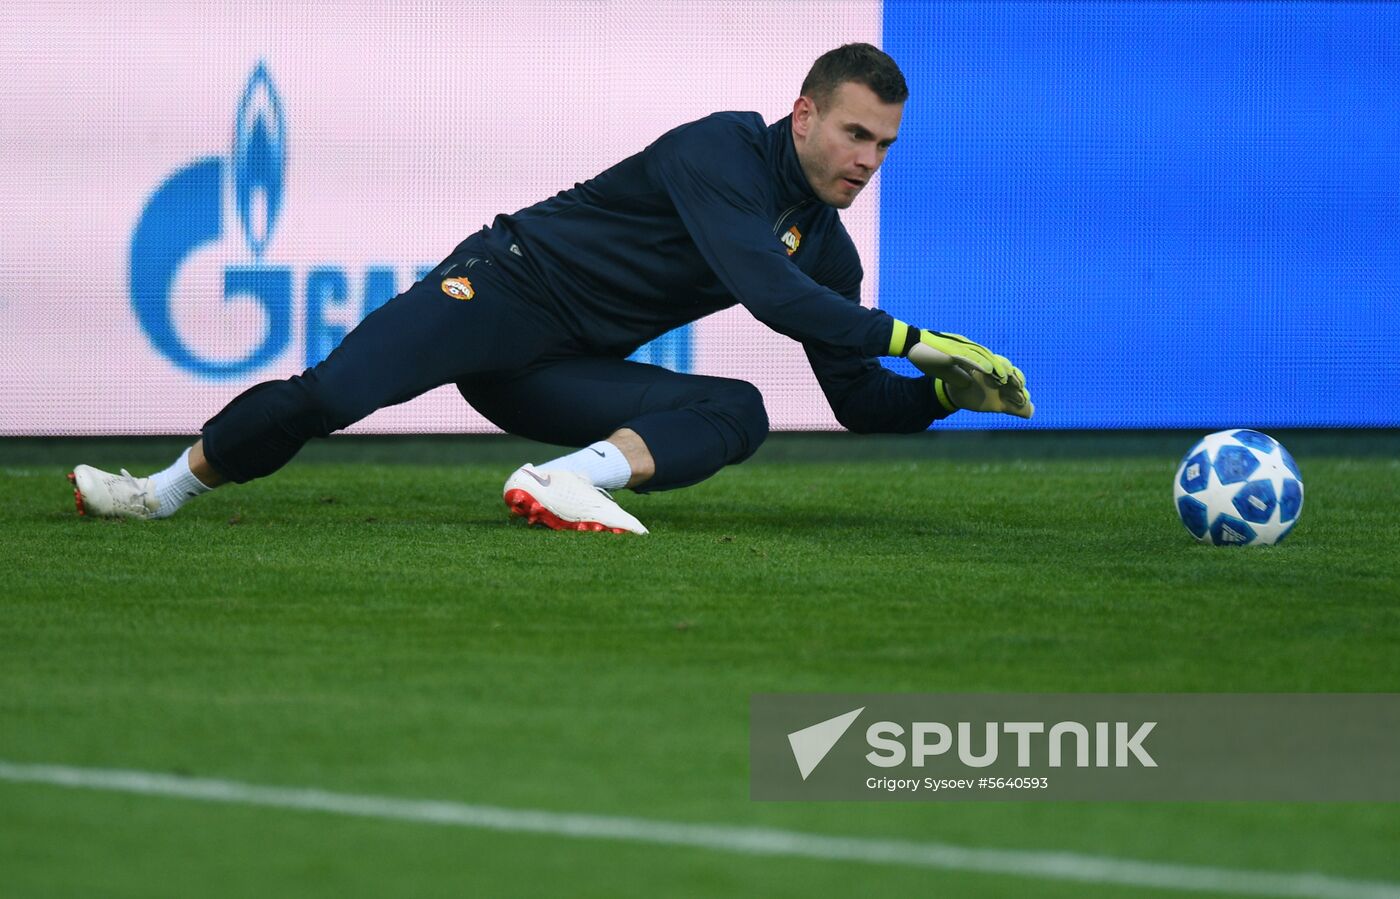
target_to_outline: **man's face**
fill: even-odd
[[[794,105],[792,124],[794,142],[803,171],[821,202],[841,209],[847,208],[883,162],[890,146],[896,138],[902,115],[903,103],[885,104],[868,86],[847,81],[839,86],[821,110],[806,96],[799,97]]]

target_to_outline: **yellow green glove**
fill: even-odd
[[[958,377],[966,379],[958,383],[935,378],[935,392],[940,403],[949,413],[958,409],[967,409],[971,411],[1003,413],[1030,420],[1034,413],[1034,405],[1025,386],[1024,376],[1018,368],[1011,366],[1011,374],[1006,383],[998,383],[991,376],[980,371],[974,371],[969,374],[959,373]]]
[[[891,337],[891,355],[904,355],[921,371],[933,377],[935,392],[940,403],[948,412],[964,409],[982,412],[997,412],[1029,419],[1035,408],[1026,389],[1024,374],[1006,358],[961,335],[919,329],[897,321]]]
[[[922,372],[953,383],[961,383],[966,379],[961,376],[979,372],[989,376],[999,384],[1007,384],[1014,368],[1005,357],[993,353],[987,348],[960,335],[919,329],[917,342],[912,341],[905,355]]]

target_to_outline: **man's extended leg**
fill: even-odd
[[[167,470],[147,479],[113,474],[80,465],[72,473],[80,513],[140,518],[165,517],[192,495],[227,480],[240,483],[273,473],[291,459],[310,438],[330,435],[382,407],[404,402],[430,389],[471,375],[526,367],[553,341],[558,330],[533,307],[517,299],[483,258],[466,256],[450,258],[434,273],[365,318],[323,362],[287,380],[264,382],[242,393],[205,424],[202,439]],[[448,268],[470,268],[474,291],[465,299],[440,287]]]
[[[521,468],[511,480],[539,493],[545,486],[529,479],[529,471],[570,471],[584,477],[591,486],[628,486],[643,492],[688,486],[752,455],[766,437],[768,424],[760,393],[749,383],[731,379],[679,374],[655,366],[605,358],[569,358],[542,365],[509,380],[475,379],[458,383],[459,389],[478,411],[509,432],[550,443],[591,446],[550,462]],[[626,476],[607,460],[612,453],[627,458]],[[615,478],[600,483],[599,474]]]

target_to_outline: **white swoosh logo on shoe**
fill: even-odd
[[[552,478],[547,474],[543,477],[528,469],[522,469],[523,472],[535,480],[542,486],[550,486]]]

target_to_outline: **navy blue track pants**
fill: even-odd
[[[382,407],[399,404],[444,384],[456,384],[464,399],[506,432],[550,443],[582,447],[626,426],[639,433],[654,457],[657,472],[640,490],[661,490],[690,485],[751,456],[767,435],[768,422],[759,391],[745,381],[675,373],[659,367],[582,352],[542,307],[523,297],[519,281],[469,240],[429,276],[366,317],[325,360],[297,377],[259,384],[239,395],[203,426],[204,454],[223,477],[240,483],[273,473],[289,461],[307,441],[344,428]]]

